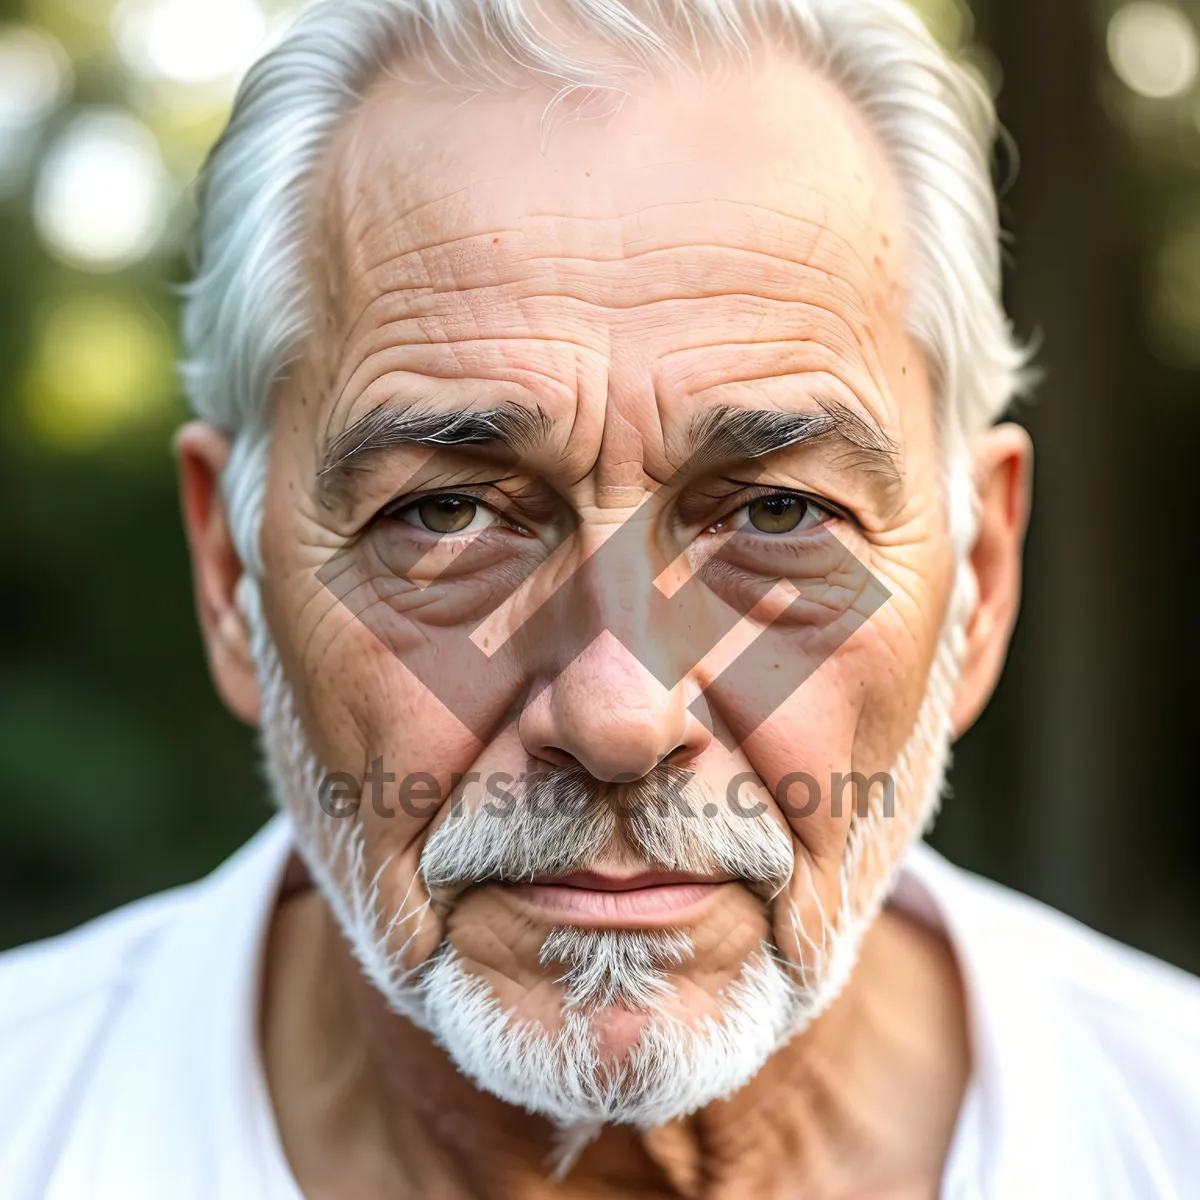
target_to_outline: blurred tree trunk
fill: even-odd
[[[1017,183],[1002,200],[1004,223],[1015,236],[1007,300],[1019,332],[1042,343],[1037,359],[1046,374],[1035,401],[1020,412],[1036,444],[1036,503],[1027,560],[1027,593],[1000,714],[1017,761],[992,759],[985,789],[992,812],[984,819],[1009,861],[996,868],[1049,902],[1092,921],[1104,921],[1110,867],[1121,852],[1114,835],[1136,772],[1140,740],[1125,702],[1134,644],[1123,632],[1119,560],[1123,539],[1137,536],[1135,504],[1123,501],[1117,466],[1137,392],[1130,388],[1130,311],[1138,293],[1136,236],[1122,216],[1112,153],[1116,139],[1097,98],[1097,75],[1103,65],[1098,6],[1090,0],[993,0],[978,13],[980,37],[996,54],[1005,73],[999,113],[1020,150]]]

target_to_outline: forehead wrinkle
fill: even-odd
[[[399,232],[423,209],[447,203],[471,188],[467,183],[395,212],[390,200],[397,192],[389,188],[389,203],[378,206],[374,181],[362,182],[365,170],[373,161],[373,155],[356,154],[357,121],[353,118],[335,138],[319,175],[317,230],[308,256],[317,263],[316,273],[321,281],[319,311],[327,340],[339,326],[341,330],[340,343],[333,355],[334,363],[342,363],[348,346],[373,300],[369,296],[359,302],[359,315],[351,320],[344,311],[356,293],[361,293],[379,268],[364,261],[376,225],[380,226],[379,240],[390,240],[394,250],[384,262],[405,258],[425,276],[407,285],[414,291],[431,290],[434,282],[425,273],[420,253],[404,253]],[[412,188],[395,170],[390,173],[406,191]]]
[[[576,297],[556,296],[546,298],[550,310],[539,334],[507,337],[488,328],[473,330],[467,337],[442,327],[435,338],[427,323],[407,318],[426,338],[399,344],[389,341],[367,357],[445,347],[528,341],[573,348],[587,355],[639,350],[655,362],[654,374],[661,374],[675,361],[730,347],[768,351],[777,346],[779,354],[820,361],[822,370],[840,369],[845,383],[856,395],[879,388],[857,331],[835,311],[824,306],[796,301],[780,301],[744,293],[722,293],[705,297],[668,297],[626,306],[616,312],[634,328],[613,328],[611,322],[598,331],[596,317],[604,315],[594,303]],[[717,316],[727,325],[762,326],[771,321],[770,335],[755,339],[727,339],[662,346],[663,339],[677,341],[697,305],[721,306]],[[727,365],[710,354],[708,362],[678,373],[698,382],[689,390],[702,391],[726,383],[747,382],[772,376],[766,371],[733,378]],[[797,374],[798,369],[781,364],[775,375]],[[379,328],[381,339],[396,328],[391,324]],[[456,314],[432,311],[426,315],[452,318]],[[525,297],[526,310],[539,297]],[[478,371],[481,364],[473,361],[471,371]],[[502,314],[498,319],[501,328],[507,324]],[[512,366],[497,357],[497,365]]]
[[[842,346],[860,346],[872,320],[869,306],[850,285],[832,281],[828,275],[801,267],[788,268],[804,275],[803,279],[767,278],[764,271],[744,270],[732,275],[725,287],[712,286],[720,272],[710,255],[700,254],[666,272],[647,262],[632,281],[614,271],[595,278],[586,272],[563,272],[561,264],[545,263],[537,276],[503,283],[479,282],[444,289],[395,287],[374,292],[363,304],[343,343],[359,338],[373,344],[396,334],[421,344],[443,344],[466,340],[552,339],[573,341],[592,349],[600,348],[615,329],[602,333],[596,322],[660,305],[723,301],[742,308],[763,306],[810,317],[809,327],[826,321],[841,332]],[[758,260],[747,253],[745,267]],[[469,317],[471,322],[464,337],[464,321]],[[626,294],[640,288],[637,298]]]
[[[848,327],[852,324],[837,308],[808,299],[799,299],[784,286],[765,287],[757,291],[744,287],[724,289],[680,289],[676,280],[665,281],[651,296],[621,299],[622,287],[613,287],[613,295],[601,297],[588,293],[589,280],[582,279],[570,290],[551,291],[521,286],[545,281],[521,281],[502,285],[480,284],[415,295],[408,289],[397,289],[376,297],[367,308],[396,301],[408,309],[406,317],[414,321],[429,318],[461,318],[465,313],[443,303],[446,297],[458,298],[474,313],[481,302],[483,308],[494,307],[505,301],[530,301],[545,300],[557,303],[580,305],[593,312],[630,313],[664,304],[729,300],[780,304],[819,313]],[[711,280],[712,270],[701,263],[693,263],[686,268],[688,272]],[[525,336],[540,336],[531,332]]]
[[[533,214],[522,225],[500,224],[442,231],[435,240],[402,241],[403,218],[399,216],[390,228],[395,246],[365,267],[362,283],[366,288],[377,275],[401,274],[404,264],[420,264],[417,286],[424,284],[438,290],[454,290],[460,283],[442,289],[429,277],[428,258],[443,255],[450,266],[482,265],[493,278],[509,269],[531,264],[588,262],[597,266],[633,263],[650,256],[701,248],[753,255],[834,276],[861,293],[874,290],[871,285],[877,283],[854,242],[819,220],[794,216],[757,205],[754,211],[770,218],[780,228],[770,231],[757,222],[697,221],[707,236],[681,241],[678,221],[666,232],[645,230],[644,216],[660,208],[710,209],[715,205],[744,211],[751,207],[734,200],[703,200],[650,206],[635,213],[609,217]],[[617,251],[609,254],[594,245],[595,230],[611,227],[613,235],[602,240]],[[576,253],[573,226],[586,233]],[[492,249],[501,238],[501,249]]]
[[[433,279],[425,289],[395,288],[366,296],[358,317],[342,341],[346,385],[367,361],[345,362],[350,345],[361,330],[370,330],[371,358],[400,344],[451,345],[502,339],[552,341],[593,352],[609,350],[613,329],[597,328],[597,317],[632,315],[641,310],[657,326],[662,319],[648,316],[659,305],[673,306],[700,301],[731,304],[747,310],[774,308],[787,325],[794,325],[799,314],[805,340],[813,340],[833,354],[867,365],[861,354],[872,339],[863,335],[869,324],[867,305],[853,286],[827,273],[785,259],[776,279],[755,291],[677,287],[675,276],[681,274],[710,279],[717,272],[703,260],[715,257],[727,265],[733,259],[738,269],[729,274],[746,276],[746,265],[773,261],[773,255],[727,247],[710,248],[710,255],[691,255],[689,262],[672,257],[695,247],[680,247],[660,253],[675,270],[662,272],[646,253],[635,254],[652,273],[657,293],[621,303],[626,262],[617,263],[608,279],[583,276],[563,281],[560,261],[521,262],[522,267],[541,266],[544,274],[553,276],[559,290],[549,293],[536,289],[546,281],[528,278],[499,285],[492,281],[467,286],[461,276],[454,287],[439,290]],[[514,321],[529,327],[512,335]],[[759,328],[769,318],[766,311],[756,319]],[[685,316],[675,327],[684,327],[690,319]]]
[[[776,361],[773,365],[764,363],[762,369],[749,370],[737,375],[720,363],[696,381],[696,372],[691,376],[695,385],[678,389],[694,399],[712,391],[743,385],[749,388],[794,379],[798,381],[797,388],[806,396],[814,393],[814,386],[800,381],[826,379],[819,387],[828,392],[844,389],[862,409],[868,420],[882,431],[885,423],[874,412],[876,406],[885,414],[888,407],[883,403],[871,404],[888,399],[863,363],[863,371],[849,370],[846,363],[819,366],[814,363],[800,364],[795,359],[813,345],[829,350],[825,344],[792,339],[782,342],[767,340],[743,343],[714,343],[696,348],[696,352],[740,347],[769,351],[778,346],[779,354],[792,356],[790,361]],[[693,350],[678,351],[663,358],[680,358]],[[831,369],[836,365],[840,370]]]
[[[778,192],[797,172],[785,142],[797,140],[786,126],[838,127],[839,139],[817,138],[796,162],[804,172],[831,175],[842,182],[848,193],[827,207],[860,226],[877,226],[881,202],[890,210],[900,194],[888,156],[852,98],[811,64],[762,45],[763,59],[752,69],[710,73],[702,79],[648,76],[630,101],[630,116],[615,112],[598,127],[595,122],[574,122],[556,137],[555,170],[584,163],[595,150],[595,127],[606,138],[621,138],[632,127],[647,147],[632,155],[622,171],[627,179],[650,178],[652,188],[688,188],[679,168],[686,164],[720,167],[706,147],[728,156],[727,170],[760,175]],[[443,208],[448,198],[490,183],[511,170],[511,152],[529,157],[532,174],[546,158],[547,150],[540,142],[545,97],[535,89],[462,90],[384,77],[373,87],[336,137],[334,154],[343,188],[357,188],[355,200],[379,189],[378,180],[392,184],[386,210],[396,209],[395,198],[404,196],[417,226],[425,204]],[[422,187],[464,168],[490,175],[485,181],[473,180],[426,200],[413,195]],[[594,183],[573,201],[612,200],[613,188]],[[780,123],[779,105],[788,101],[800,105],[796,121]],[[705,134],[714,126],[697,109],[712,108],[717,134]],[[735,110],[744,111],[746,126],[740,129]],[[465,103],[475,101],[471,112],[462,116]],[[811,183],[801,180],[805,191],[815,190]],[[647,163],[638,157],[660,154]],[[687,152],[679,155],[681,137]]]
[[[621,305],[619,296],[631,286],[628,277],[611,277],[637,263],[661,275],[660,261],[676,267],[674,274],[710,274],[712,265],[695,261],[694,245],[646,227],[650,216],[716,208],[746,217],[741,225],[719,220],[721,238],[708,251],[743,253],[749,264],[737,264],[737,274],[758,263],[775,264],[775,275],[796,273],[761,299],[793,300],[814,281],[822,291],[835,288],[847,312],[825,306],[831,317],[844,321],[847,314],[865,325],[867,312],[895,296],[896,287],[882,297],[856,239],[828,226],[835,219],[860,236],[868,225],[876,226],[877,204],[840,203],[810,182],[795,190],[818,201],[823,220],[794,215],[767,204],[723,196],[660,201],[639,206],[634,212],[598,217],[543,210],[519,213],[520,223],[492,220],[477,228],[481,216],[463,201],[469,191],[486,193],[496,177],[447,188],[431,198],[413,194],[431,175],[426,165],[403,177],[394,161],[385,164],[384,180],[362,178],[363,155],[357,157],[359,187],[349,197],[354,219],[337,231],[345,254],[357,249],[356,271],[349,272],[358,303],[343,348],[359,330],[382,324],[376,310],[394,326],[396,312],[435,321],[415,328],[424,342],[464,340],[439,325],[447,318],[461,324],[468,311],[474,319],[471,336],[484,332],[497,309],[532,298],[539,280],[529,274],[562,275],[585,263],[594,267],[606,257],[592,246],[588,254],[529,255],[529,242],[572,243],[574,228],[592,236],[597,223],[614,224],[624,246],[607,275],[603,266],[569,282],[581,300],[617,311],[661,301],[744,297],[752,302],[761,297],[753,290],[682,289]],[[380,160],[377,143],[367,142],[367,166]],[[848,321],[845,345],[861,341]],[[406,202],[398,214],[390,201],[399,195]],[[618,292],[617,298],[595,295],[608,287]],[[776,237],[764,224],[780,226],[785,236]],[[437,270],[443,255],[450,272]],[[378,248],[368,266],[368,252],[374,243]],[[779,176],[778,163],[769,164],[770,173]],[[462,297],[463,307],[453,308],[454,297]],[[494,251],[492,238],[507,243]],[[644,164],[641,172],[663,164]],[[352,186],[343,175],[342,189]],[[762,246],[770,238],[771,252]]]
[[[569,343],[591,352],[607,349],[620,327],[596,322],[608,313],[636,319],[639,309],[698,303],[726,308],[716,316],[732,336],[720,339],[723,344],[800,341],[817,335],[830,349],[854,356],[873,340],[867,303],[846,284],[832,285],[828,274],[788,265],[781,274],[785,277],[765,278],[762,270],[730,272],[731,278],[724,288],[711,287],[719,273],[704,256],[694,256],[677,271],[651,271],[655,291],[621,302],[627,281],[620,278],[552,277],[552,273],[498,285],[488,282],[438,291],[398,287],[373,294],[364,305],[352,331],[371,353],[403,346],[522,340]],[[683,308],[671,317],[680,333],[696,325]],[[658,351],[660,356],[688,351],[687,344]],[[679,274],[695,278],[696,286],[680,286]],[[747,287],[747,273],[759,280],[757,291]],[[653,317],[653,327],[661,328],[662,317]],[[637,337],[641,333],[636,324],[628,332]],[[739,255],[752,263],[759,261],[753,255]],[[766,326],[767,337],[754,336]],[[700,338],[709,331],[697,328]]]
[[[814,241],[827,238],[840,242],[851,258],[861,258],[850,240],[832,228],[828,220],[781,209],[746,199],[722,196],[705,196],[679,200],[665,200],[641,205],[629,212],[585,214],[535,211],[529,214],[529,221],[543,221],[563,224],[613,222],[623,225],[644,221],[646,217],[662,210],[670,210],[669,216],[677,217],[680,210],[700,210],[713,207],[728,208],[747,216],[760,215],[787,228],[793,227],[812,232]],[[812,185],[806,185],[804,191],[819,196],[838,211],[838,215],[854,225],[858,234],[866,233],[866,227],[853,212]],[[623,232],[621,242],[623,249],[636,245],[640,239]],[[678,243],[667,242],[650,248],[670,249]],[[762,235],[762,227],[754,224],[751,231],[755,235]],[[802,263],[811,261],[811,254],[794,260]],[[669,227],[673,231],[678,229],[678,220],[672,220]]]
[[[592,315],[593,305],[570,298],[550,297],[558,311],[565,300],[572,312],[555,311],[561,322],[537,334],[505,333],[498,329],[459,335],[442,328],[435,337],[425,318],[410,317],[391,320],[375,328],[376,338],[358,360],[339,392],[339,402],[360,374],[371,379],[355,390],[355,404],[375,382],[398,372],[459,380],[475,377],[475,372],[488,365],[489,356],[506,374],[489,377],[501,383],[518,382],[511,376],[515,363],[522,375],[534,374],[564,384],[526,356],[507,358],[502,352],[510,345],[515,349],[525,344],[572,351],[572,378],[577,377],[580,357],[609,352],[613,340],[585,336],[596,331],[594,322],[560,319],[568,315]],[[781,339],[772,330],[766,337],[741,339],[724,337],[716,341],[699,341],[680,347],[659,350],[650,347],[660,368],[691,354],[720,349],[778,349],[780,353],[817,349],[834,352],[827,342],[798,335]],[[785,316],[796,311],[833,320],[837,315],[820,306],[791,302],[764,301],[754,297],[734,294],[710,298],[714,301],[727,300],[738,303],[738,311],[724,315],[727,324],[735,322],[763,326],[771,312]],[[425,353],[450,347],[474,348],[481,351],[463,370],[443,374]],[[751,382],[768,376],[762,373],[733,377],[716,367],[707,372],[717,378],[694,389],[699,392],[726,383]],[[652,319],[653,329],[675,328],[677,322]],[[695,303],[691,300],[656,302],[666,306]],[[461,363],[460,354],[442,366]],[[779,370],[778,375],[798,373],[789,368]],[[493,344],[498,351],[493,357],[486,352]]]
[[[433,341],[397,344],[390,342],[364,354],[341,388],[339,403],[349,395],[350,407],[359,406],[383,385],[394,391],[400,377],[415,376],[426,382],[459,383],[475,379],[483,387],[499,388],[510,384],[534,395],[544,392],[549,399],[558,391],[569,390],[578,383],[580,356],[596,354],[595,347],[563,338],[514,337],[464,337]],[[536,362],[530,354],[506,356],[504,343],[512,343],[512,348],[544,345],[551,350],[569,352],[570,362],[556,362],[548,355]],[[436,351],[449,350],[454,357],[442,362],[436,362]]]
[[[555,321],[535,337],[474,329],[465,337],[409,319],[408,341],[400,341],[395,323],[379,327],[371,349],[351,365],[334,408],[359,405],[381,387],[385,378],[398,373],[459,381],[478,380],[515,385],[536,395],[543,391],[542,381],[574,393],[581,365],[599,354],[598,369],[613,356],[612,337],[598,336],[593,305],[555,297],[550,312]],[[697,343],[689,346],[661,348],[653,342],[689,326],[686,318],[676,318],[677,302],[664,302],[668,317],[654,316],[654,304],[637,316],[650,327],[641,334],[633,330],[628,341],[641,344],[657,364],[652,370],[655,394],[698,394],[718,386],[803,374],[830,374],[869,410],[877,384],[852,330],[844,326],[839,336],[827,330],[819,337],[810,329],[797,329],[792,337],[777,337],[781,320],[794,327],[798,309],[805,324],[834,320],[835,313],[793,302],[782,303],[724,296],[710,302],[733,301],[738,311],[722,315],[725,326],[743,325],[748,333],[763,327],[772,313],[770,337]],[[752,349],[785,355],[773,375],[764,370],[738,375],[728,353],[715,361],[706,357],[692,370],[675,372],[677,383],[665,387],[664,369],[689,355],[726,349]],[[504,355],[506,342],[517,350],[523,342],[546,348],[547,358],[536,361],[527,354]],[[449,359],[439,360],[438,351],[449,345],[467,348]],[[501,315],[497,320],[501,329],[512,327]],[[554,356],[561,351],[569,355],[569,363]]]
[[[900,289],[896,281],[873,272],[850,240],[819,222],[785,217],[761,207],[758,214],[770,214],[780,229],[764,231],[761,222],[703,221],[695,236],[681,241],[677,222],[669,233],[647,230],[641,219],[554,218],[558,224],[521,225],[489,224],[487,229],[460,229],[441,233],[436,242],[423,237],[407,244],[400,242],[366,269],[354,289],[361,297],[360,312],[366,314],[377,302],[397,303],[410,296],[418,303],[427,297],[490,287],[514,289],[560,274],[583,278],[589,287],[617,284],[622,292],[651,273],[663,276],[662,266],[674,267],[674,274],[697,271],[697,256],[720,256],[735,276],[762,264],[775,279],[786,277],[788,295],[814,282],[823,290],[834,290],[857,316],[872,308],[892,309]],[[596,247],[596,231],[604,225],[621,236],[601,239],[613,252]],[[693,208],[711,208],[709,202],[696,201]],[[704,262],[699,268],[707,274],[712,265]],[[399,240],[401,230],[393,226],[392,235]]]
[[[403,159],[383,149],[379,139],[367,137],[362,117],[370,110],[368,100],[360,106],[334,138],[325,162],[322,193],[326,198],[326,211],[340,221],[339,229],[370,228],[377,219],[393,225],[406,220],[415,222],[425,208],[444,205],[467,192],[479,182],[470,180],[441,190],[430,196],[420,197],[416,185],[430,174],[420,166],[406,172]],[[387,199],[383,206],[376,203],[380,193]],[[387,144],[394,149],[394,141]]]
[[[366,341],[370,356],[403,345],[443,345],[498,340],[526,340],[571,344],[589,352],[603,352],[610,347],[613,329],[596,324],[608,314],[633,314],[660,306],[702,301],[736,305],[734,319],[762,326],[772,309],[782,316],[787,326],[794,326],[793,314],[801,316],[806,338],[815,335],[833,352],[859,359],[868,319],[863,302],[848,285],[840,284],[836,293],[848,303],[822,302],[820,292],[829,292],[830,276],[812,269],[787,265],[783,273],[801,275],[803,279],[778,279],[758,292],[678,287],[673,272],[652,272],[659,284],[658,293],[621,303],[620,296],[605,295],[604,280],[529,279],[498,285],[491,282],[443,290],[398,288],[372,295],[365,303],[351,331],[343,339],[344,349],[357,337]],[[679,264],[683,273],[711,282],[715,270],[695,260]],[[343,352],[341,392],[362,368],[363,361],[347,363]],[[616,279],[612,290],[620,293],[627,281]],[[558,285],[555,291],[543,290],[548,281]],[[512,332],[517,322],[527,328]],[[737,256],[756,262],[754,255]],[[685,328],[686,317],[675,326]]]
[[[678,229],[677,213],[716,207],[775,222],[784,229],[764,231],[775,250],[790,243],[798,227],[800,234],[797,262],[814,262],[814,249],[836,243],[836,249],[828,257],[845,272],[851,264],[867,283],[872,273],[854,242],[870,240],[871,227],[878,225],[876,206],[849,203],[808,182],[789,181],[791,192],[818,202],[819,220],[801,209],[793,212],[755,200],[722,195],[648,201],[625,211],[592,206],[592,211],[572,213],[528,206],[528,195],[505,195],[502,188],[512,180],[524,184],[524,177],[492,175],[422,198],[412,194],[430,174],[429,164],[421,163],[394,188],[386,183],[398,173],[394,162],[384,163],[385,181],[365,180],[356,197],[356,204],[372,204],[379,210],[371,219],[339,232],[358,241],[360,261],[374,243],[377,247],[367,266],[368,275],[394,265],[407,254],[430,252],[494,238],[519,236],[527,244],[569,242],[571,225],[591,231],[604,224],[616,223],[615,235],[604,240],[621,248],[620,258],[628,257],[629,249],[656,236],[643,227],[657,211],[670,215],[669,229]],[[749,231],[746,248],[761,250],[765,234],[760,220],[743,220]],[[452,204],[469,193],[480,195],[480,205]],[[730,238],[729,222],[721,222],[721,236],[736,242],[740,229]],[[513,260],[512,244],[506,244],[498,258]],[[605,258],[589,245],[587,257],[593,260]],[[836,222],[848,226],[849,236],[832,227]],[[778,180],[779,168],[773,163],[769,173]],[[480,258],[476,248],[470,248],[470,258]],[[581,195],[580,202],[587,205],[590,193]],[[373,144],[370,151],[377,161],[379,152]],[[421,260],[421,276],[428,264]],[[898,249],[886,257],[896,258]]]
[[[755,306],[779,303],[782,311],[803,311],[809,301],[819,343],[832,353],[859,357],[869,339],[855,326],[897,294],[868,263],[873,232],[885,227],[894,239],[893,263],[904,234],[903,222],[887,222],[890,175],[878,188],[872,158],[816,157],[814,178],[844,183],[846,194],[840,200],[789,168],[782,151],[766,160],[765,175],[779,183],[767,194],[789,197],[784,208],[728,195],[660,199],[612,214],[613,186],[577,190],[581,204],[600,199],[610,207],[594,215],[556,211],[554,187],[539,191],[539,159],[530,156],[531,187],[505,192],[506,178],[519,178],[495,155],[481,167],[491,175],[454,186],[464,170],[478,169],[460,130],[447,121],[436,126],[437,156],[421,158],[410,173],[402,169],[413,158],[407,126],[392,120],[390,129],[405,129],[406,142],[370,136],[371,126],[361,125],[362,135],[340,143],[344,169],[333,176],[349,218],[335,231],[344,257],[355,256],[354,269],[343,274],[356,309],[340,357],[348,358],[355,334],[370,328],[377,345],[399,335],[426,344],[458,345],[501,333],[523,319],[532,331],[591,349],[602,347],[612,321],[632,316],[632,337],[672,321],[685,330],[696,321],[679,306],[698,300]],[[711,263],[678,261],[691,253],[691,244],[678,242],[677,226],[692,211],[710,217],[722,240],[749,244],[710,246],[711,251],[742,250],[746,259],[733,274],[760,273],[757,263],[791,263],[797,277],[805,267],[812,275],[782,287],[718,290],[700,287],[666,288],[631,305],[620,304],[630,263],[677,256],[675,275],[712,274]],[[587,254],[529,255],[528,245],[547,241],[569,247],[579,236],[592,236],[605,247],[613,241],[592,232],[605,221],[623,241],[621,253],[597,279],[568,280],[577,297],[537,293],[538,273],[571,275],[575,267],[606,258],[595,246]],[[634,164],[639,177],[670,176],[669,164],[687,161],[707,165],[710,156]],[[841,290],[827,305],[811,294],[813,281],[828,297],[831,286]],[[867,184],[850,174],[859,160],[866,164]],[[543,196],[551,202],[530,212],[524,200]],[[456,269],[443,281],[439,260]],[[404,113],[423,102],[415,97],[400,107]],[[663,180],[677,192],[690,182]],[[505,272],[524,276],[496,285]],[[829,322],[836,322],[841,335],[831,340]],[[611,289],[618,295],[597,297],[595,291]],[[501,137],[491,143],[522,147]],[[802,214],[810,204],[819,218]],[[399,311],[411,325],[392,319]],[[487,272],[488,282],[470,281]],[[741,223],[722,219],[731,212]]]

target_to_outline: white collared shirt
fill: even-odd
[[[257,1035],[260,967],[271,915],[291,847],[289,823],[278,817],[221,868],[197,884],[136,903],[66,935],[0,955],[0,1200],[303,1200],[283,1154],[263,1074]],[[1193,1200],[1200,1195],[1200,980],[1119,945],[1026,898],[958,870],[924,846],[910,852],[893,903],[946,932],[958,956],[968,997],[974,1070],[945,1170],[941,1200]]]

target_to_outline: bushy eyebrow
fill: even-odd
[[[851,465],[877,477],[888,491],[900,483],[902,476],[898,446],[878,425],[835,398],[818,398],[819,412],[798,413],[775,410],[751,410],[724,405],[708,409],[692,418],[685,439],[687,459],[693,467],[705,467],[722,462],[759,459],[789,448],[817,442],[840,441],[851,454]]]
[[[416,405],[399,409],[391,402],[382,402],[329,441],[323,453],[317,481],[321,498],[330,500],[357,470],[358,461],[374,453],[404,445],[432,448],[485,447],[513,463],[547,440],[554,422],[541,407],[507,403],[483,410],[438,410]],[[839,441],[853,455],[851,465],[876,477],[888,492],[901,482],[899,452],[894,442],[874,423],[834,398],[818,399],[819,412],[798,413],[775,410],[753,410],[721,405],[693,416],[684,438],[684,457],[690,470],[703,469],[723,463],[759,459],[789,448],[818,442]]]
[[[400,409],[391,402],[382,402],[326,443],[318,473],[318,487],[323,497],[331,496],[356,469],[356,463],[366,456],[399,446],[409,445],[433,448],[490,447],[514,461],[544,441],[552,428],[552,421],[539,406],[527,406],[509,402],[489,409],[471,410],[438,410],[416,405]]]

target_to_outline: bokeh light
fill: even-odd
[[[20,186],[34,157],[41,125],[70,91],[73,74],[70,61],[60,43],[46,33],[28,25],[0,26],[0,195],[10,194]]]
[[[1142,96],[1155,99],[1165,99],[1185,94],[1195,82],[1200,55],[1195,27],[1185,14],[1172,6],[1147,0],[1122,5],[1110,20],[1107,33],[1107,48],[1114,71],[1129,89]]]
[[[149,254],[165,227],[169,203],[168,181],[155,138],[145,125],[125,111],[113,109],[95,109],[79,114],[54,143],[43,161],[34,196],[34,223],[46,249],[66,264],[93,271],[112,271],[128,265]]]
[[[137,73],[185,84],[201,84],[234,77],[244,71],[256,57],[268,33],[268,20],[256,0],[127,0],[114,12],[114,28],[118,45],[125,60]]]
[[[24,390],[26,425],[41,444],[54,449],[76,450],[89,448],[117,430],[167,413],[173,390],[173,349],[171,336],[162,320],[146,307],[116,295],[85,292],[65,295],[39,321]]]
[[[915,9],[933,35],[942,45],[953,48],[960,48],[972,37],[974,22],[973,15],[965,0],[908,0],[910,7]]]
[[[57,104],[69,81],[71,73],[70,64],[60,44],[47,34],[33,27],[16,25],[0,28],[0,127],[27,125],[42,119]]]

